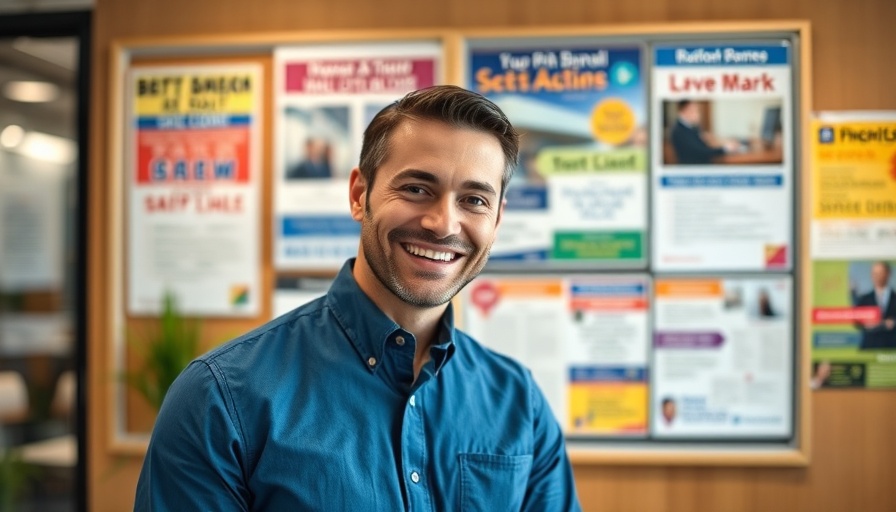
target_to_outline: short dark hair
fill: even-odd
[[[689,106],[692,102],[691,100],[687,99],[683,99],[677,102],[677,111],[680,112]]]
[[[500,143],[504,154],[505,164],[501,187],[502,198],[517,162],[519,150],[519,136],[504,113],[492,102],[480,94],[456,86],[440,85],[414,91],[386,107],[375,116],[366,129],[364,134],[359,166],[361,175],[368,182],[368,194],[373,184],[376,171],[387,157],[391,135],[404,120],[426,119],[440,121],[456,127],[472,128],[495,136]]]

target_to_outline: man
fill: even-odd
[[[320,178],[328,178],[332,177],[332,172],[330,164],[330,146],[325,140],[309,137],[305,143],[305,154],[303,159],[294,167],[287,172],[287,179]]]
[[[661,405],[662,414],[665,425],[671,425],[675,419],[676,413],[676,405],[675,401],[671,398],[667,397],[662,400]]]
[[[677,118],[670,135],[672,145],[676,155],[677,163],[686,165],[705,164],[710,164],[714,158],[736,149],[736,144],[728,142],[723,146],[712,146],[707,143],[701,133],[701,115],[699,105],[692,101],[686,99],[679,101],[677,108]]]
[[[359,167],[351,172],[349,191],[351,214],[362,225],[358,258],[346,262],[327,295],[226,344],[193,362],[174,383],[159,414],[137,488],[137,510],[361,510],[365,511],[432,510],[580,510],[562,433],[529,372],[509,359],[491,352],[454,327],[450,299],[483,269],[502,216],[505,190],[518,154],[518,136],[502,112],[485,98],[457,87],[440,86],[412,93],[377,114],[365,132]]]
[[[871,277],[873,288],[870,292],[857,297],[855,306],[876,307],[880,310],[880,322],[858,323],[855,325],[862,333],[860,349],[896,348],[896,295],[889,283],[891,272],[890,264],[885,261],[877,261],[872,264],[871,271]]]

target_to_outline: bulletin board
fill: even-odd
[[[328,281],[357,247],[358,227],[348,218],[347,175],[358,159],[362,131],[376,111],[406,92],[437,83],[453,83],[481,93],[497,103],[522,133],[521,159],[508,192],[507,211],[488,267],[455,300],[461,327],[485,345],[529,365],[566,434],[572,461],[620,464],[799,465],[808,463],[808,355],[801,303],[807,288],[803,258],[806,236],[800,191],[805,189],[803,127],[808,125],[809,26],[802,22],[512,29],[297,33],[167,40],[121,41],[113,45],[111,87],[116,108],[110,114],[110,196],[115,208],[108,225],[115,238],[110,303],[112,332],[121,333],[152,318],[153,310],[134,307],[133,290],[161,290],[134,260],[135,221],[147,221],[137,194],[135,142],[144,121],[134,110],[141,77],[207,83],[217,80],[232,92],[229,106],[196,100],[196,109],[223,109],[205,117],[186,110],[156,116],[163,125],[171,116],[218,124],[244,135],[247,150],[245,180],[216,186],[227,193],[211,203],[231,215],[228,231],[244,238],[241,268],[256,265],[237,286],[213,291],[219,302],[199,293],[185,313],[203,320],[209,346],[234,336],[326,291]],[[110,450],[128,453],[144,451],[152,416],[120,382],[109,389]],[[110,373],[125,371],[140,361],[118,335],[108,362]],[[688,135],[719,149],[707,156],[688,154]],[[156,232],[196,220],[176,213],[155,225]],[[203,175],[226,179],[241,176],[211,162]],[[156,175],[172,188],[174,170]]]

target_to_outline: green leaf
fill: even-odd
[[[199,355],[200,330],[198,321],[185,318],[179,311],[175,296],[168,291],[163,296],[161,314],[155,327],[139,335],[129,330],[127,334],[128,343],[141,353],[143,360],[142,366],[136,371],[123,373],[120,378],[146,399],[157,411],[161,406],[163,400],[173,382],[188,364]]]

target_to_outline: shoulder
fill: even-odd
[[[472,358],[481,365],[491,369],[495,369],[520,375],[528,375],[528,370],[519,362],[513,358],[498,352],[484,345],[462,330],[456,328],[455,332],[458,349],[457,353],[459,357],[466,358]]]
[[[504,390],[508,393],[520,393],[519,398],[528,400],[537,389],[530,371],[527,367],[515,359],[486,347],[466,333],[458,329],[456,333],[456,341],[457,349],[455,355],[458,368],[468,379],[483,380]]]
[[[691,129],[683,124],[679,121],[676,121],[672,127],[671,134],[674,138],[685,137],[690,135],[693,133]]]
[[[297,308],[211,350],[195,360],[215,369],[223,367],[256,365],[267,359],[282,360],[288,351],[298,349],[302,339],[310,335],[325,317],[330,314],[324,296]]]
[[[857,295],[856,303],[859,305],[872,305],[876,304],[876,297],[874,291],[872,291]]]

